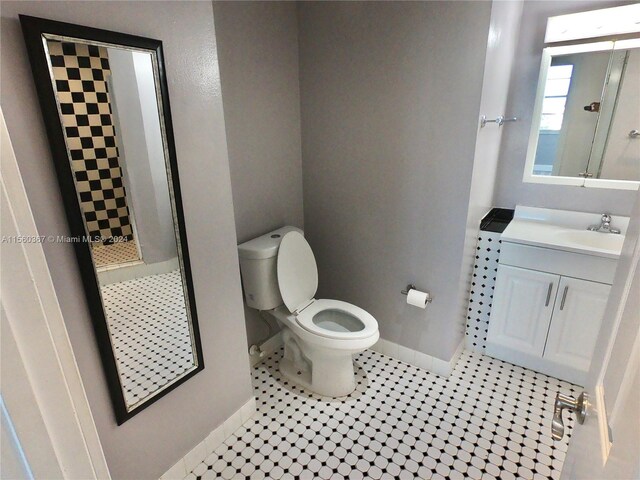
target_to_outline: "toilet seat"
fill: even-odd
[[[312,302],[295,316],[296,323],[310,333],[327,338],[339,340],[355,340],[368,338],[377,334],[378,330],[377,322],[373,316],[361,308],[343,301],[324,299],[312,300]]]
[[[378,326],[374,317],[364,310],[356,306],[343,301],[323,299],[318,300],[314,299],[318,284],[318,277],[317,266],[313,252],[302,234],[296,231],[290,231],[282,238],[278,252],[277,265],[278,284],[283,301],[287,308],[293,315],[297,324],[308,332],[325,338],[339,340],[356,340],[368,338],[377,334]]]

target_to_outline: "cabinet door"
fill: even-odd
[[[542,357],[560,276],[557,275],[503,265],[499,265],[487,339],[487,354],[517,364],[523,364],[522,354],[537,357]]]
[[[562,277],[559,286],[552,320],[543,357],[550,361],[584,371],[588,371],[597,338],[605,311],[610,289],[610,285],[565,277]]]

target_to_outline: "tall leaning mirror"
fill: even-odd
[[[204,368],[187,246],[161,41],[25,16],[20,18],[70,228],[70,236],[59,241],[73,241],[117,420],[121,424]]]

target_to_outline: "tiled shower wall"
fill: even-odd
[[[480,230],[476,250],[476,259],[472,279],[468,310],[465,343],[465,348],[480,353],[484,353],[496,279],[501,242],[501,233]]]
[[[49,40],[48,45],[64,129],[82,209],[90,236],[106,239],[95,243],[109,244],[112,237],[124,237],[131,241],[133,234],[122,176],[107,82],[110,72],[107,49],[102,47]]]

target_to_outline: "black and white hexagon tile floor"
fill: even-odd
[[[176,270],[168,273],[152,275],[102,286],[101,291],[110,333],[127,406],[133,406],[180,376],[194,366],[194,357],[180,271]]]
[[[483,479],[559,479],[573,424],[570,420],[564,440],[555,443],[549,435],[554,397],[558,391],[575,395],[580,389],[568,383],[476,353],[464,351],[451,377],[444,378],[372,351],[366,351],[356,356],[358,387],[349,397],[337,400],[314,395],[286,381],[279,373],[278,364],[282,354],[282,349],[253,368],[253,385],[259,412],[213,452],[186,477],[190,480],[219,478],[232,479]]]

